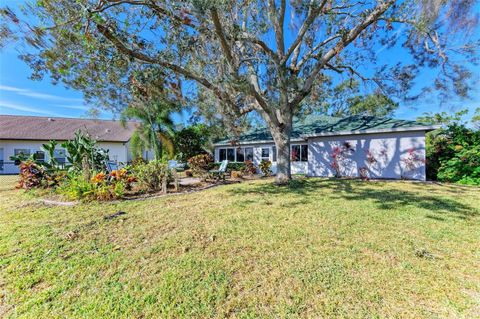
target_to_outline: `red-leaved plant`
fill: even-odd
[[[245,161],[245,166],[243,170],[243,173],[246,175],[253,175],[255,174],[257,170],[253,162],[254,161],[248,160]]]
[[[332,161],[331,165],[332,169],[334,169],[335,173],[335,177],[341,177],[341,173],[340,164],[345,158],[350,153],[355,151],[349,142],[346,142],[340,147],[337,146],[332,149],[332,153],[329,155],[332,157]]]
[[[37,188],[41,186],[45,178],[45,174],[44,170],[40,167],[33,161],[25,161],[20,163],[19,168],[20,169],[19,180],[17,188],[22,188],[28,190],[33,188]]]
[[[361,167],[359,170],[360,178],[365,181],[368,181],[369,180],[368,169],[367,167]]]
[[[413,170],[417,168],[417,164],[421,163],[424,164],[425,160],[421,158],[420,157],[416,152],[416,148],[411,148],[407,150],[407,156],[401,160],[405,165],[405,167],[409,170]]]
[[[401,160],[404,164],[406,169],[409,171],[413,171],[417,168],[419,164],[424,164],[425,160],[420,157],[416,152],[416,148],[411,148],[407,150],[407,156]],[[402,178],[406,178],[406,177],[402,175]]]

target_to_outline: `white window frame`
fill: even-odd
[[[239,147],[219,147],[218,150],[218,162],[220,162],[226,159],[228,159],[228,150],[233,150],[234,154],[234,161],[232,162],[238,162],[237,154],[238,148]],[[252,148],[252,156],[253,154],[253,147],[241,147],[241,154],[242,152],[244,156],[244,160],[239,163],[242,163],[246,161],[245,148]],[[225,157],[226,158],[222,159],[220,154],[221,152],[221,150],[225,150]],[[253,157],[252,160],[253,162]]]
[[[271,161],[271,147],[269,146],[267,147],[261,147],[260,152],[260,157],[261,161],[262,161],[266,160]],[[268,157],[263,156],[263,150],[267,150],[268,152]]]
[[[299,152],[299,156],[300,160],[296,161],[293,161],[295,160],[291,159],[292,162],[308,162],[308,144],[291,144],[290,149],[290,154],[291,154],[294,146],[299,146],[300,150]],[[307,151],[307,155],[306,159],[303,159],[302,152],[302,147],[306,147]]]
[[[38,150],[34,152],[35,159],[38,160],[37,155],[38,154],[43,154],[43,160],[41,161],[45,162],[46,158],[46,154],[45,152],[41,150]]]
[[[254,160],[254,148],[253,146],[249,146],[247,147],[243,147],[244,155],[244,160],[247,161],[248,159],[247,160],[246,150],[247,148],[252,150],[251,151],[252,158],[249,160],[253,162]]]
[[[24,153],[21,151],[28,151],[27,154],[23,154],[28,157],[31,155],[31,150],[29,149],[19,148],[15,148],[14,151],[14,155],[17,156],[20,154],[18,153]]]

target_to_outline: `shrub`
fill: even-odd
[[[22,188],[27,190],[35,188],[41,187],[44,182],[46,178],[44,170],[40,167],[33,161],[27,160],[28,161],[21,162],[19,166],[20,169],[19,180],[17,188]]]
[[[67,178],[65,182],[60,185],[57,189],[57,193],[64,195],[70,199],[78,199],[87,198],[94,199],[95,197],[94,189],[96,184],[84,179],[82,175],[77,173],[70,173]]]
[[[139,185],[148,191],[157,191],[162,190],[164,185],[166,187],[168,183],[172,181],[172,176],[167,164],[157,160],[155,160],[145,164],[138,165],[134,167],[134,174],[137,180]],[[163,185],[165,181],[167,184]]]
[[[106,164],[109,159],[108,150],[103,149],[96,146],[96,141],[86,134],[79,130],[80,131],[76,131],[74,139],[65,142],[61,144],[67,151],[67,159],[69,164],[69,170],[74,170],[78,172],[84,170],[85,166],[94,171],[101,171],[105,169]]]
[[[213,157],[209,154],[202,154],[191,157],[188,161],[188,164],[194,175],[201,176],[199,177],[205,178],[206,175],[210,169],[213,162]]]
[[[125,169],[118,170],[115,170],[109,173],[100,172],[93,175],[93,177],[86,180],[82,173],[78,172],[70,172],[68,176],[62,184],[57,188],[57,192],[71,199],[102,200],[100,201],[111,200],[121,198],[125,195],[125,191],[132,190],[132,185],[137,179],[129,172]]]
[[[211,131],[206,125],[203,124],[193,125],[194,126],[187,127],[175,133],[174,141],[175,149],[177,153],[177,157],[180,161],[185,163],[188,159],[198,154],[205,153],[205,147],[207,144],[209,139],[209,135]]]
[[[480,131],[475,131],[459,124],[453,124],[444,129],[428,133],[426,141],[427,149],[426,153],[427,159],[427,177],[431,179],[437,179],[441,181],[480,185]]]
[[[368,169],[367,167],[360,167],[359,172],[360,178],[365,181],[368,181],[369,180],[369,176]]]
[[[128,172],[124,167],[123,169],[117,170],[113,170],[108,176],[109,181],[112,183],[118,182],[116,183],[122,182],[124,185],[126,190],[131,190],[133,182],[137,182],[137,178],[133,175]]]
[[[262,160],[260,163],[259,167],[262,172],[263,175],[266,176],[270,176],[272,172],[271,173],[271,169],[272,163],[268,160]]]
[[[256,174],[257,170],[253,162],[254,161],[248,160],[246,162],[245,160],[245,165],[243,171],[244,174],[247,175],[252,175]]]
[[[243,162],[229,162],[227,167],[227,171],[231,171],[229,172],[236,171],[243,171],[245,168],[245,163]]]
[[[109,174],[102,172],[97,173],[90,179],[85,179],[82,173],[76,172],[71,172],[68,176],[67,180],[56,190],[60,193],[71,199],[77,199],[98,200],[102,201],[111,200],[122,198],[127,190],[131,190],[133,184],[137,179],[125,169],[120,170],[114,170]]]
[[[231,177],[235,179],[239,179],[243,177],[242,173],[241,171],[237,171],[235,170],[231,172]]]
[[[18,185],[17,183],[17,188],[22,188],[28,190],[35,188],[49,188],[54,187],[64,180],[65,176],[64,172],[60,171],[56,171],[48,170],[43,167],[36,162],[31,160],[27,160],[20,163],[19,167],[20,171]]]

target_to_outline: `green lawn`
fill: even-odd
[[[362,318],[480,318],[480,189],[448,185],[433,185],[405,182],[370,182],[309,179],[295,181],[291,187],[277,188],[268,181],[257,181],[218,187],[197,193],[132,202],[83,204],[73,207],[47,207],[37,202],[35,197],[3,187],[0,191],[0,317],[57,318],[148,318],[152,317],[243,318],[269,317]],[[127,214],[111,219],[103,218],[120,210]]]

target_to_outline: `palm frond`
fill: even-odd
[[[174,145],[173,140],[169,135],[164,132],[157,132],[158,139],[159,139],[162,145],[162,147],[165,147],[166,152],[169,158],[173,158],[174,154]]]

